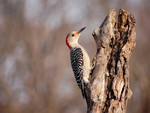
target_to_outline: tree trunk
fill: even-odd
[[[127,103],[128,99],[132,96],[132,92],[129,85],[129,59],[131,55],[131,53],[134,48],[136,44],[135,42],[136,36],[135,30],[136,24],[134,17],[129,13],[122,9],[120,9],[118,17],[118,23],[116,20],[116,12],[113,8],[112,10],[110,10],[108,15],[105,19],[101,26],[94,31],[93,34],[97,47],[97,52],[95,58],[95,67],[94,67],[90,81],[90,85],[87,90],[88,97],[87,100],[87,112],[90,113],[125,113],[126,111]]]

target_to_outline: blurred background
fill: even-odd
[[[0,0],[0,113],[86,113],[86,105],[79,90],[74,78],[70,63],[70,53],[68,48],[65,43],[65,38],[68,33],[74,30],[78,30],[86,25],[86,28],[82,34],[79,41],[85,48],[89,54],[91,59],[93,58],[96,52],[95,43],[91,34],[103,21],[109,10],[113,7],[117,11],[122,8],[130,12],[135,16],[137,24],[136,32],[137,36],[137,45],[133,52],[130,62],[130,85],[133,92],[133,96],[128,102],[127,113],[150,113],[150,61],[150,9],[150,0],[85,0]]]

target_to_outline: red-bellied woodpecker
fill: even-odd
[[[71,63],[74,74],[75,77],[78,85],[81,90],[83,97],[86,98],[85,85],[89,83],[89,77],[91,69],[90,63],[90,59],[87,53],[83,47],[78,43],[78,41],[80,34],[85,28],[85,27],[83,28],[78,31],[74,31],[68,34],[66,38],[66,43],[67,45],[70,49],[70,55]]]

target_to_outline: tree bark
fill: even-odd
[[[128,99],[132,96],[132,92],[129,85],[129,59],[131,55],[131,53],[134,48],[136,44],[135,42],[136,36],[135,30],[136,24],[134,17],[129,13],[122,9],[120,9],[117,21],[116,18],[116,12],[113,8],[106,17],[104,21],[99,28],[96,29],[92,34],[95,40],[97,47],[97,52],[95,58],[95,66],[92,72],[91,78],[90,81],[90,85],[87,90],[88,97],[87,100],[87,113],[125,113],[126,111],[127,103]]]

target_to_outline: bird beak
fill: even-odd
[[[78,34],[82,32],[86,27],[84,27],[82,28],[78,31]]]

